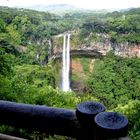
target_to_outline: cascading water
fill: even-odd
[[[70,66],[70,34],[66,34],[68,35],[64,35],[63,46],[62,61],[63,65],[62,72],[62,90],[65,91],[70,91],[70,82],[69,78]]]

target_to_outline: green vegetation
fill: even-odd
[[[60,84],[60,75],[61,71],[60,60],[53,62],[48,62],[52,49],[49,42],[52,41],[57,46],[56,50],[61,48],[62,38],[54,39],[56,35],[58,35],[67,31],[73,31],[73,34],[71,38],[71,46],[74,48],[81,45],[89,47],[91,42],[105,42],[107,38],[112,43],[117,43],[140,44],[140,8],[132,9],[128,11],[108,13],[109,14],[85,13],[73,13],[60,17],[53,14],[24,9],[15,9],[4,7],[0,7],[0,99],[18,102],[22,103],[35,104],[74,109],[77,104],[83,101],[89,100],[102,102],[106,106],[109,111],[117,111],[127,116],[129,120],[129,136],[134,140],[140,139],[140,94],[139,95],[140,87],[140,59],[136,57],[130,58],[123,58],[115,55],[111,52],[107,54],[104,58],[98,59],[97,58],[93,64],[92,59],[84,58],[76,58],[81,65],[83,72],[80,78],[84,78],[83,81],[85,88],[84,93],[66,92],[68,93],[63,92],[58,88]],[[32,132],[32,135],[26,130],[12,128],[8,126],[0,126],[0,132],[6,133],[12,132],[18,136],[27,138],[32,140],[35,139],[45,139],[46,137],[50,139],[65,139],[65,137],[53,137],[44,135],[37,132]],[[72,79],[75,83],[79,79],[79,75],[72,75]]]
[[[89,88],[89,92],[93,93],[96,97],[100,98],[100,99],[104,104],[110,108],[114,107],[120,103],[122,103],[126,104],[131,98],[133,100],[138,99],[139,101],[140,97],[139,93],[140,87],[140,78],[139,74],[140,64],[140,59],[136,58],[121,58],[117,56],[114,56],[111,52],[110,54],[101,60],[97,60],[95,64],[94,72],[93,73],[90,77],[88,82]]]
[[[125,42],[132,43],[140,43],[140,33],[139,35],[140,28],[140,24],[139,26],[140,20],[140,12],[139,14],[140,8],[137,9],[133,9],[129,11],[123,12],[117,12],[109,13],[103,16],[99,19],[100,18],[95,18],[86,22],[81,26],[80,35],[83,40],[83,43],[94,41],[96,42],[100,41],[103,42],[105,38],[104,36],[103,38],[103,35],[107,37],[106,38],[109,38],[112,43],[121,43]],[[136,11],[138,12],[133,12]]]
[[[135,140],[140,138],[140,130],[139,132],[140,125],[139,121],[140,113],[139,107],[140,103],[140,93],[139,95],[140,87],[140,59],[138,58],[122,58],[118,56],[114,56],[112,52],[110,52],[107,56],[100,60],[97,60],[95,63],[93,72],[90,76],[87,83],[88,87],[88,92],[93,96],[100,100],[107,108],[109,110],[113,110],[121,113],[127,116],[129,120],[129,122],[130,136]]]

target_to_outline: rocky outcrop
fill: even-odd
[[[71,43],[71,50],[97,50],[95,51],[102,53],[100,54],[106,55],[106,53],[112,50],[116,56],[117,55],[118,55],[122,57],[140,57],[140,43],[138,44],[125,42],[123,43],[112,43],[109,38],[108,35],[104,35],[103,33],[102,38],[103,38],[102,40],[104,41],[99,42],[91,41],[91,42],[87,44],[89,45],[85,44],[76,45],[75,43],[73,47],[73,43]],[[61,36],[54,37],[53,40],[52,47],[53,45],[53,54],[60,53],[62,52],[63,41],[63,37],[61,33]]]
[[[114,53],[117,55],[124,57],[139,57],[140,59],[140,44],[120,44],[116,46],[114,50]]]
[[[111,41],[108,41],[104,42],[91,42],[89,46],[84,45],[84,44],[80,46],[77,47],[81,49],[96,50],[101,53],[105,55],[106,55],[106,53],[112,50],[116,56],[117,55],[124,57],[140,57],[140,44],[129,44],[128,42],[117,44],[109,42]]]

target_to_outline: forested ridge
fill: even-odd
[[[140,58],[136,57],[132,57],[132,58],[116,56],[113,51],[108,52],[106,56],[95,60],[94,65],[91,65],[92,59],[82,58],[72,58],[80,62],[83,68],[84,82],[84,89],[77,93],[73,91],[65,93],[60,90],[58,84],[61,81],[58,81],[60,65],[57,61],[52,62],[47,59],[50,54],[50,46],[49,41],[55,36],[68,31],[73,31],[74,33],[71,40],[71,47],[76,47],[83,44],[85,47],[90,45],[90,42],[103,42],[107,39],[113,44],[119,44],[123,43],[136,45],[140,45],[140,8],[126,10],[121,12],[116,11],[111,13],[74,13],[66,14],[62,17],[50,13],[24,9],[19,9],[4,7],[0,7],[0,99],[23,103],[43,105],[74,109],[78,103],[88,100],[101,102],[107,107],[108,111],[117,111],[127,116],[129,120],[129,135],[132,140],[136,140],[140,139],[140,63]],[[52,138],[51,136],[39,134],[38,132],[33,132],[32,135],[26,130],[20,129],[19,130],[6,126],[0,126],[0,132],[3,133],[11,134],[29,139],[43,139],[47,138],[54,139],[67,139],[64,137],[55,136]],[[78,81],[78,76],[73,74],[71,79],[74,81]],[[89,66],[94,68],[89,71]],[[63,42],[58,40],[58,41],[57,43]]]

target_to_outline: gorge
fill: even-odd
[[[60,71],[62,71],[58,74],[62,76],[56,80],[60,82],[56,85],[63,91],[68,91],[72,90],[78,92],[83,92],[83,91],[85,87],[83,82],[84,77],[87,77],[87,73],[92,73],[93,69],[91,67],[95,66],[92,62],[104,57],[110,51],[111,51],[117,56],[123,57],[124,58],[139,57],[140,55],[140,49],[138,44],[123,43],[117,44],[111,42],[105,38],[107,42],[90,42],[90,46],[86,46],[86,44],[77,45],[76,48],[73,44],[73,41],[75,36],[71,32],[71,35],[66,33],[65,33],[57,36],[58,37],[53,38],[52,44],[52,48],[53,52],[50,58],[50,61],[55,60],[61,65],[61,69],[59,66]],[[60,44],[55,44],[56,39],[58,39],[62,40],[57,42]],[[85,60],[88,63],[83,64]],[[85,67],[84,65],[87,65],[86,68]],[[87,70],[85,72],[84,69],[85,69]],[[79,72],[78,71],[79,68]]]

